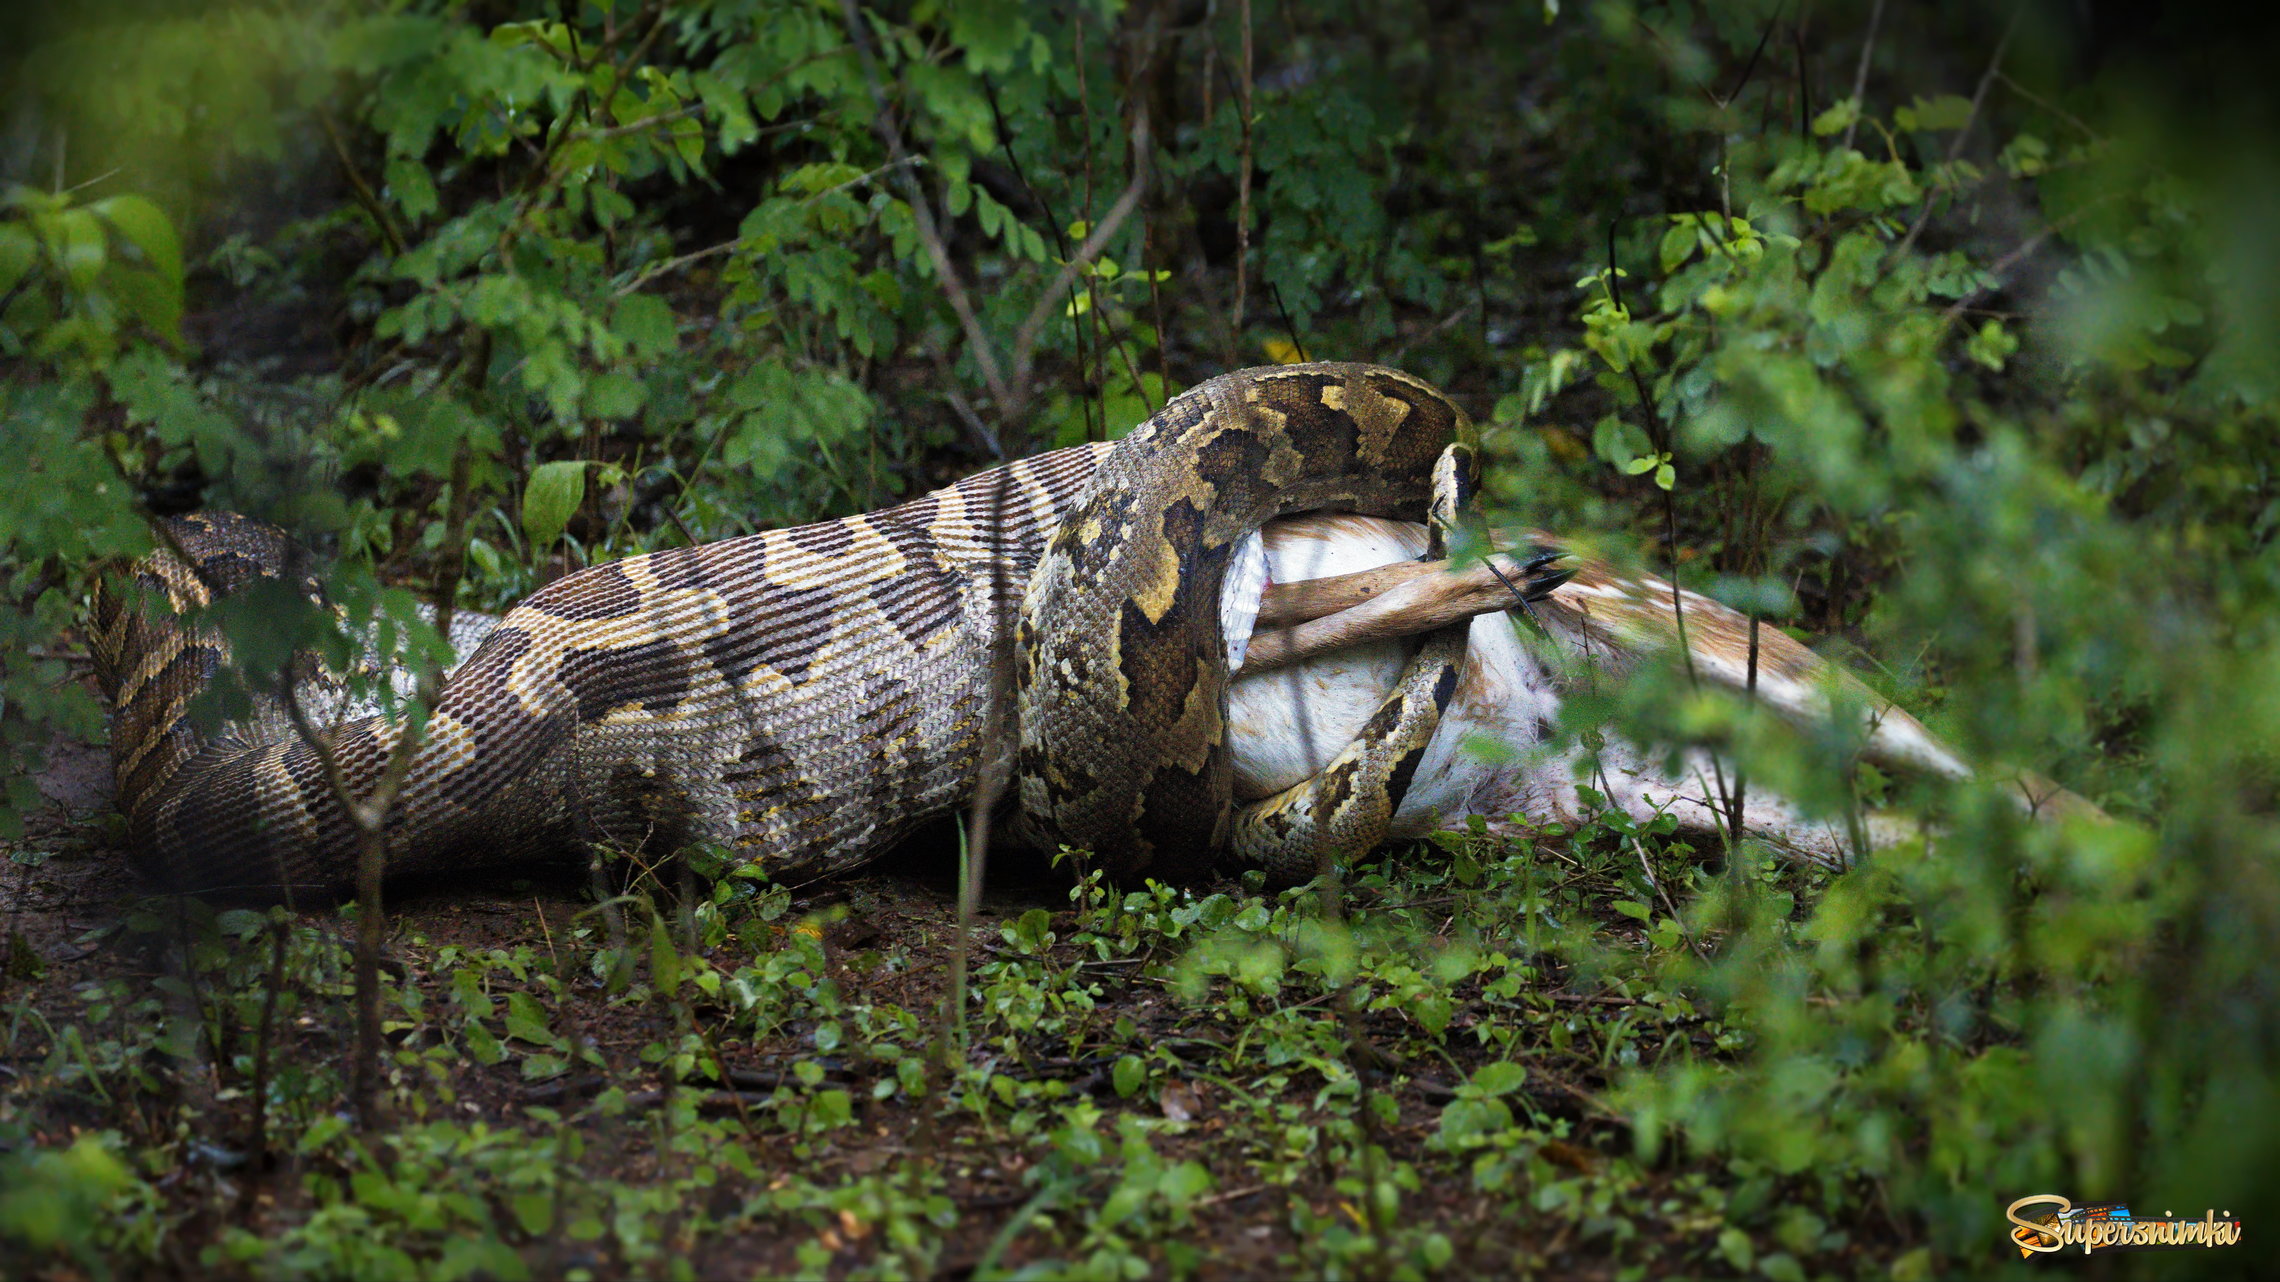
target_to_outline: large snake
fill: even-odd
[[[1323,507],[1446,522],[1465,479],[1464,414],[1432,387],[1391,369],[1328,362],[1232,372],[1191,388],[1121,442],[1062,450],[1013,463],[881,512],[628,558],[567,575],[512,609],[444,683],[387,818],[391,873],[493,866],[595,841],[658,850],[714,841],[786,878],[857,865],[914,824],[959,803],[1015,746],[989,723],[1002,622],[1020,612],[1020,796],[1036,838],[1091,847],[1117,872],[1192,873],[1222,855],[1302,869],[1322,845],[1374,845],[1454,682],[1461,627],[1430,639],[1355,746],[1315,780],[1237,811],[1230,800],[1224,726],[1229,660],[1220,632],[1218,597],[1230,547],[1276,514]],[[297,581],[290,543],[261,523],[210,514],[179,519],[138,577],[172,612],[103,598],[94,631],[98,673],[116,703],[112,751],[134,859],[146,874],[177,889],[338,890],[353,882],[357,834],[341,796],[369,797],[406,729],[398,719],[365,714],[304,734],[280,694],[257,699],[253,717],[206,733],[190,710],[226,658],[220,636],[173,617],[265,577]],[[345,706],[305,661],[287,678],[318,711]]]

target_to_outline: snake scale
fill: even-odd
[[[1463,628],[1432,636],[1355,745],[1312,781],[1239,809],[1230,800],[1219,589],[1232,545],[1278,514],[1325,507],[1446,524],[1470,479],[1464,414],[1428,384],[1380,366],[1318,363],[1235,371],[1189,389],[1121,442],[1073,447],[1011,463],[884,511],[603,563],[561,578],[512,609],[444,683],[388,819],[390,874],[504,865],[597,841],[660,850],[711,840],[787,879],[855,866],[913,825],[964,800],[984,770],[1014,766],[1028,836],[1093,849],[1112,872],[1191,875],[1221,857],[1303,870],[1322,845],[1375,845],[1456,678]],[[115,702],[112,755],[133,858],[147,877],[179,890],[339,892],[354,881],[356,833],[339,795],[369,796],[405,727],[380,714],[340,719],[319,732],[339,770],[338,786],[277,695],[256,699],[252,717],[206,732],[189,711],[227,658],[219,636],[174,617],[266,577],[296,581],[293,546],[271,526],[212,513],[175,519],[169,537],[182,555],[154,554],[136,576],[168,609],[137,609],[115,592],[100,598],[93,632],[98,675]],[[990,679],[1005,622],[1018,617],[1019,738],[992,732]],[[321,705],[325,682],[304,660],[289,679]]]

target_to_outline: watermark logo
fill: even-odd
[[[2013,1227],[2007,1237],[2025,1259],[2078,1246],[2085,1256],[2097,1250],[2127,1250],[2209,1248],[2236,1245],[2242,1237],[2242,1224],[2227,1211],[2208,1210],[2199,1219],[2176,1219],[2166,1210],[2161,1218],[2139,1219],[2122,1203],[2075,1204],[2068,1198],[2053,1194],[2039,1194],[2021,1198],[2010,1205],[2005,1216]]]

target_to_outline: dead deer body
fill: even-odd
[[[1567,826],[1586,818],[1579,783],[1642,823],[1667,812],[1686,833],[1715,837],[1726,827],[1732,771],[1703,750],[1684,752],[1678,773],[1665,769],[1669,754],[1607,738],[1591,777],[1579,778],[1580,748],[1557,741],[1560,705],[1587,682],[1611,680],[1682,643],[1696,681],[1747,695],[1775,717],[1804,729],[1838,715],[1860,718],[1861,758],[1891,772],[1963,779],[1979,773],[1917,720],[1771,625],[1758,628],[1753,671],[1749,620],[1739,612],[1691,592],[1650,577],[1626,579],[1580,557],[1569,581],[1530,609],[1547,639],[1527,640],[1503,613],[1515,603],[1508,584],[1523,581],[1514,565],[1419,563],[1427,541],[1422,526],[1350,514],[1312,513],[1272,522],[1256,545],[1238,554],[1223,589],[1222,612],[1238,677],[1231,690],[1229,716],[1239,798],[1266,796],[1320,770],[1348,743],[1401,673],[1415,634],[1470,617],[1469,652],[1455,695],[1394,819],[1394,836],[1413,837],[1462,824],[1469,814]],[[1898,816],[1871,816],[1859,827],[1809,817],[1788,801],[1753,786],[1743,792],[1742,829],[1790,858],[1829,869],[1848,866],[1861,852],[1919,835],[1920,827]],[[2094,805],[2034,775],[2008,773],[2005,787],[2024,809],[2042,819],[2101,815]]]

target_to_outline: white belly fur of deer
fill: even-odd
[[[1586,561],[1573,579],[1532,608],[1551,644],[1526,639],[1503,612],[1475,614],[1458,689],[1393,820],[1391,835],[1407,839],[1463,824],[1467,815],[1569,825],[1588,817],[1577,786],[1585,781],[1642,823],[1666,812],[1689,834],[1716,835],[1726,823],[1720,771],[1708,752],[1686,752],[1681,777],[1664,770],[1665,756],[1609,737],[1592,777],[1578,780],[1579,749],[1557,742],[1561,701],[1582,682],[1611,679],[1676,641],[1670,585],[1654,578],[1621,579]],[[1377,626],[1389,639],[1367,640],[1270,670],[1246,669],[1231,687],[1229,717],[1238,797],[1264,796],[1316,772],[1352,738],[1402,671],[1413,645],[1398,614]],[[1862,759],[1895,771],[1967,779],[1974,770],[1912,717],[1771,626],[1760,626],[1753,689],[1747,618],[1715,601],[1685,591],[1686,645],[1699,680],[1728,690],[1745,691],[1775,716],[1801,727],[1849,712],[1867,720]],[[1239,666],[1262,589],[1415,561],[1427,544],[1423,526],[1342,513],[1310,513],[1274,522],[1262,530],[1262,545],[1230,570],[1221,605],[1234,666]],[[1834,869],[1853,862],[1855,841],[1843,824],[1808,817],[1794,805],[1757,787],[1745,789],[1743,830],[1793,859]],[[2043,818],[2100,814],[2095,806],[2037,777],[2021,774],[2005,779],[2022,807]],[[1862,837],[1872,850],[1920,834],[1918,826],[1897,816],[1875,815],[1864,819]]]

